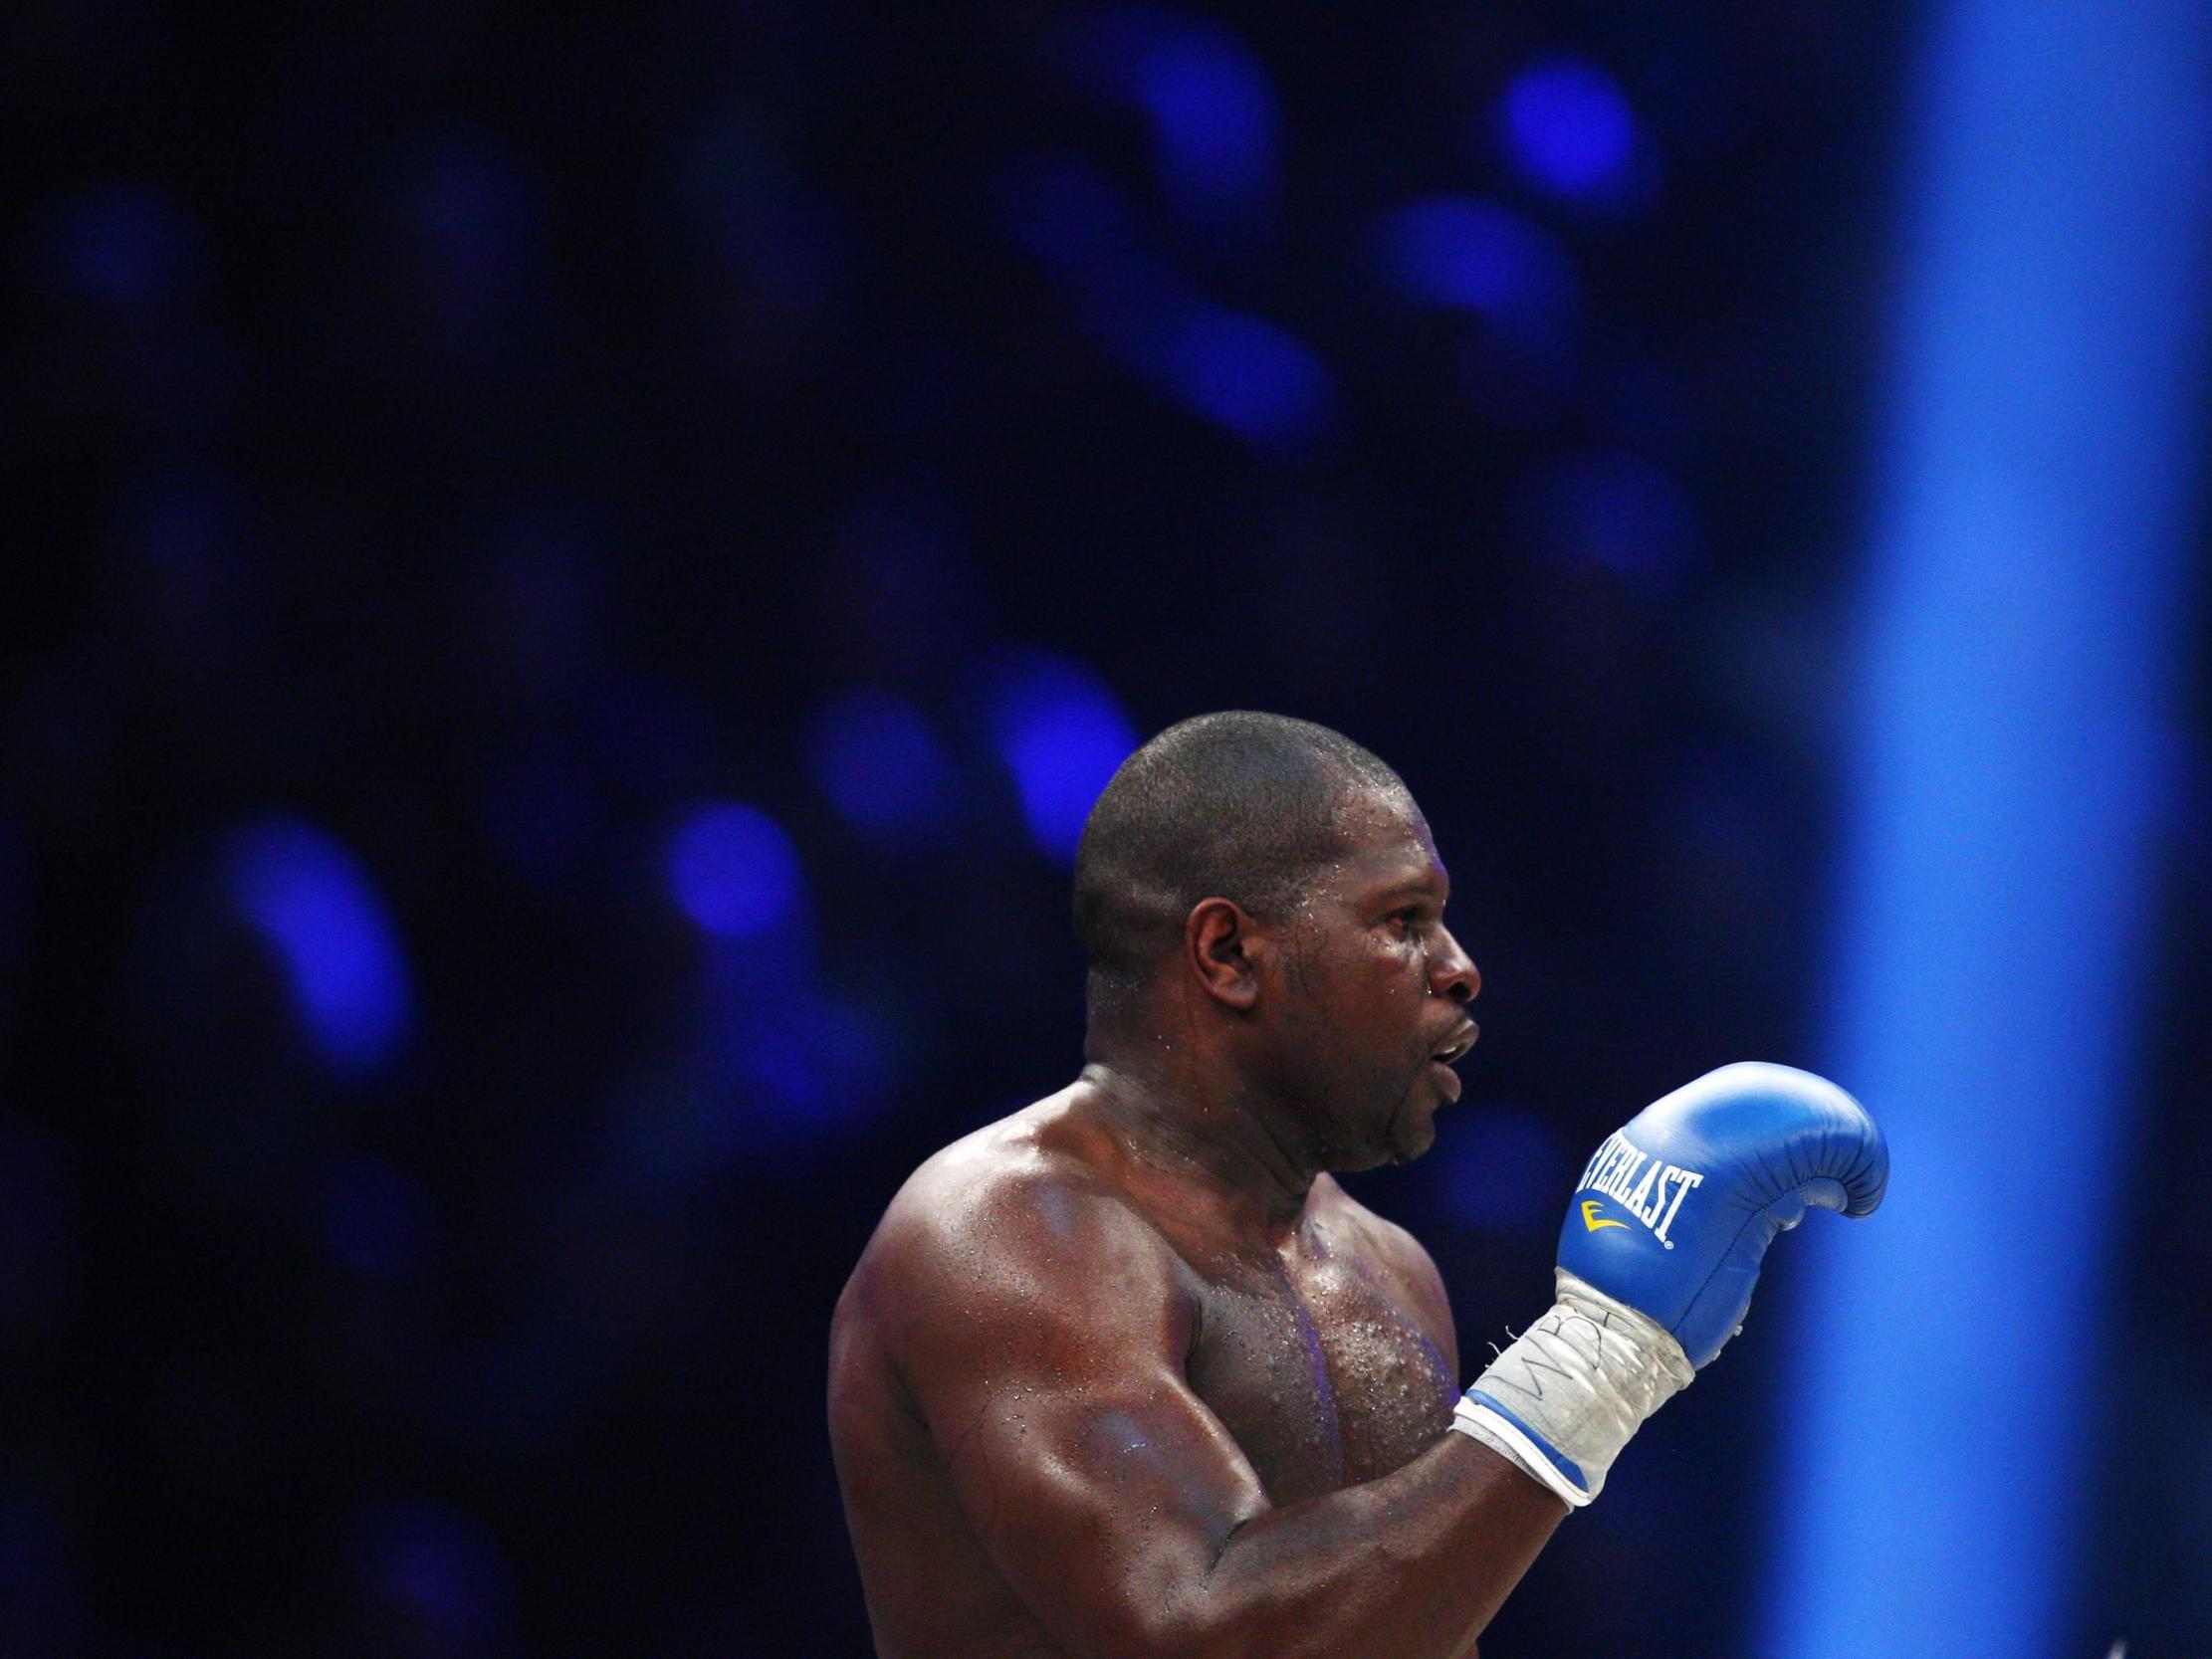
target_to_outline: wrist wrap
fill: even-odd
[[[1578,1509],[1596,1497],[1613,1460],[1641,1424],[1695,1375],[1680,1343],[1650,1318],[1559,1268],[1556,1306],[1504,1350],[1467,1391],[1455,1411],[1451,1428],[1489,1445]]]

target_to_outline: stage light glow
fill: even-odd
[[[1321,430],[1331,418],[1334,392],[1326,366],[1304,342],[1274,322],[1207,301],[1178,271],[1139,243],[1128,202],[1112,182],[1086,163],[1071,158],[1032,156],[1005,168],[995,183],[995,209],[1010,238],[1049,271],[1077,304],[1086,327],[1127,370],[1204,418],[1264,449],[1290,444]]]
[[[1201,415],[1256,444],[1271,445],[1307,435],[1326,419],[1331,393],[1327,372],[1307,346],[1273,323],[1203,301],[1175,270],[1139,244],[1129,204],[1113,183],[1086,163],[1070,158],[1037,156],[1015,164],[1000,174],[995,191],[999,215],[1012,239],[1054,275],[1079,306],[1086,326],[1128,370]]]
[[[1935,9],[1912,109],[1911,188],[1873,542],[1849,657],[1842,872],[1831,1068],[1884,1123],[1896,1173],[1887,1204],[1864,1225],[1804,1229],[1796,1300],[1777,1305],[1795,1353],[1777,1372],[1789,1398],[1759,1651],[1783,1659],[1853,1659],[1869,1653],[2035,1659],[2067,1648],[2098,1416],[2097,1334],[2109,1325],[2115,1191],[2138,1107],[2137,1045],[2162,754],[2183,624],[2205,313],[2212,15],[2191,0],[2057,0],[2027,12],[2006,0],[1965,0]]]
[[[1092,669],[1074,660],[1041,652],[1012,653],[994,666],[988,693],[990,723],[995,742],[1015,783],[1026,825],[1038,846],[1052,857],[1071,863],[1089,809],[1119,763],[1138,747],[1135,731],[1110,690]]]
[[[882,691],[864,689],[849,693],[821,713],[810,735],[809,760],[813,777],[849,825],[864,835],[889,843],[926,840],[945,827],[957,783],[952,759],[930,719],[910,701]]]
[[[1263,319],[1213,306],[1193,306],[1185,313],[1166,344],[1171,386],[1188,406],[1251,442],[1265,444],[1289,442],[1311,434],[1327,420],[1331,398],[1329,376],[1317,357],[1290,333]]]
[[[747,938],[767,933],[798,913],[803,901],[803,883],[796,852],[784,831],[760,810],[742,803],[719,802],[697,808],[676,828],[667,845],[666,869],[670,893],[683,913],[705,932],[722,937]]]
[[[1277,117],[1273,90],[1254,52],[1231,32],[1209,19],[1162,13],[1137,13],[1148,20],[1140,32],[1129,75],[1131,93],[1152,119],[1162,180],[1179,204],[1200,214],[1249,202],[1265,193],[1272,184]]]
[[[722,1061],[727,1079],[738,1087],[742,1121],[725,1127],[728,1144],[759,1148],[762,1143],[822,1135],[864,1124],[895,1101],[898,1087],[895,1036],[875,1014],[846,999],[803,986],[780,996],[773,1007],[757,1006],[734,1019],[725,1034]]]
[[[356,1570],[369,1592],[399,1605],[433,1633],[436,1646],[487,1649],[502,1642],[512,1615],[511,1572],[490,1533],[476,1520],[445,1504],[425,1499],[387,1499],[365,1505],[354,1524],[353,1556]]]
[[[1636,586],[1655,589],[1670,586],[1682,577],[1698,539],[1698,516],[1686,488],[1670,473],[1644,458],[1623,452],[1594,452],[1567,458],[1538,473],[1520,498],[1519,509],[1530,538],[1552,555],[1570,564],[1604,570]]]
[[[1577,57],[1550,56],[1529,65],[1506,87],[1499,109],[1508,153],[1523,177],[1533,186],[1557,196],[1601,203],[1619,200],[1632,182],[1639,136],[1635,116],[1615,80],[1598,65]]]
[[[1570,259],[1554,237],[1526,218],[1491,202],[1461,197],[1441,197],[1410,205],[1384,219],[1378,239],[1385,267],[1395,286],[1414,299],[1437,305],[1467,308],[1508,326],[1548,316],[1574,305],[1579,284]]]
[[[992,199],[998,223],[1015,245],[1062,281],[1072,280],[1102,261],[1122,258],[1136,243],[1130,206],[1116,185],[1087,160],[1066,154],[1041,153],[1022,156],[1001,168],[993,180]]]
[[[305,1029],[329,1065],[347,1079],[366,1077],[391,1060],[407,1037],[411,1015],[408,976],[398,937],[362,862],[331,833],[303,820],[279,816],[244,825],[230,833],[224,860],[231,893],[241,915],[265,941],[283,966]]]
[[[1260,58],[1239,36],[1213,18],[1153,4],[1108,9],[1088,19],[1070,38],[1070,66],[1076,78],[1101,97],[1142,112],[1152,135],[1157,176],[1169,203],[1189,220],[1211,224],[1239,220],[1263,204],[1273,189],[1279,119],[1276,95]]]

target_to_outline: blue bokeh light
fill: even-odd
[[[1213,306],[1190,307],[1164,343],[1169,384],[1180,399],[1194,410],[1255,444],[1284,444],[1311,435],[1326,422],[1331,404],[1330,376],[1312,351],[1285,330],[1263,319]]]
[[[1605,571],[1635,586],[1657,591],[1677,584],[1686,573],[1699,540],[1699,518],[1687,489],[1671,473],[1641,457],[1623,452],[1596,452],[1566,458],[1539,473],[1522,495],[1519,506],[1533,541],[1568,564]]]
[[[862,1126],[897,1101],[895,1034],[876,1014],[853,1000],[800,987],[730,1025],[723,1060],[728,1078],[738,1087],[742,1120],[731,1128],[732,1139],[739,1144],[788,1143]]]
[[[1135,207],[1119,184],[1086,158],[1066,153],[1035,153],[1016,158],[998,170],[991,185],[995,214],[1007,239],[1044,269],[1078,307],[1085,328],[1105,342],[1126,366],[1145,373],[1145,357],[1163,319],[1188,300],[1188,285],[1162,260],[1142,247]]]
[[[511,1618],[510,1570],[489,1531],[475,1520],[446,1505],[428,1499],[383,1500],[366,1506],[356,1521],[353,1553],[357,1572],[369,1592],[405,1608],[448,1640],[465,1636],[473,1646],[504,1631]]]
[[[1506,325],[1527,325],[1574,308],[1580,285],[1571,260],[1556,238],[1530,220],[1492,202],[1462,197],[1440,197],[1409,205],[1384,219],[1377,237],[1386,271],[1398,290],[1425,303],[1469,309]]]
[[[848,694],[821,712],[811,733],[808,756],[813,777],[849,825],[862,834],[890,845],[930,840],[947,825],[957,782],[952,758],[930,718],[909,700],[879,690],[862,689]]]
[[[1078,307],[1085,326],[1127,370],[1208,420],[1262,448],[1279,447],[1313,435],[1330,422],[1334,397],[1332,379],[1316,352],[1279,324],[1209,302],[1173,267],[1140,244],[1130,204],[1112,181],[1078,158],[1032,155],[1005,168],[995,181],[995,208],[1010,238],[1055,277]]]
[[[1137,733],[1112,693],[1092,669],[1071,659],[1041,652],[1021,652],[995,664],[988,691],[990,725],[995,746],[1014,780],[1026,826],[1037,845],[1052,857],[1071,863],[1090,808],[1117,766],[1137,747]]]
[[[993,179],[991,192],[995,216],[1012,243],[1063,282],[1075,282],[1102,263],[1123,259],[1137,243],[1132,207],[1114,182],[1084,158],[1065,154],[1043,153],[1021,156],[1002,167]]]
[[[700,806],[679,825],[668,841],[666,866],[669,889],[680,910],[705,932],[724,937],[747,938],[765,934],[797,914],[804,898],[798,855],[786,833],[764,813],[743,803],[723,802]]]
[[[1632,184],[1639,146],[1638,124],[1625,96],[1608,72],[1584,59],[1564,55],[1542,58],[1523,69],[1506,88],[1499,107],[1507,151],[1516,168],[1531,185],[1552,195],[1600,204],[1621,200]]]
[[[1258,55],[1242,40],[1216,20],[1160,7],[1140,6],[1111,11],[1094,20],[1076,45],[1085,69],[1098,77],[1108,94],[1143,109],[1153,130],[1159,178],[1172,203],[1192,217],[1208,219],[1251,208],[1272,189],[1279,120],[1276,96]]]
[[[1242,198],[1265,188],[1272,170],[1274,109],[1271,91],[1250,52],[1223,32],[1191,32],[1165,50],[1149,53],[1139,67],[1138,92],[1158,126],[1164,170],[1186,198]]]
[[[389,1063],[407,1037],[411,1016],[411,991],[399,939],[364,866],[340,841],[316,825],[294,818],[271,818],[240,827],[229,836],[224,862],[229,885],[237,908],[281,961],[307,1032],[328,1063],[344,1078],[360,1079]]]

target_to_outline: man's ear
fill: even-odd
[[[1247,1011],[1256,1003],[1259,987],[1258,971],[1274,948],[1273,941],[1234,901],[1211,897],[1193,908],[1186,920],[1186,964],[1208,993],[1238,1011]]]

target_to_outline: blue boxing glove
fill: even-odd
[[[1641,1423],[1714,1357],[1741,1324],[1768,1244],[1815,1206],[1863,1217],[1880,1205],[1887,1180],[1887,1152],[1880,1130],[1857,1100],[1822,1078],[1784,1066],[1743,1062],[1714,1071],[1653,1104],[1603,1143],[1583,1171],[1560,1234],[1557,1305],[1477,1379],[1457,1408],[1452,1427],[1498,1449],[1577,1508],[1596,1496],[1613,1459]]]
[[[1779,1065],[1741,1062],[1715,1070],[1651,1105],[1604,1142],[1583,1171],[1559,1237],[1559,1268],[1652,1318],[1677,1340],[1695,1368],[1708,1363],[1740,1326],[1770,1242],[1816,1206],[1863,1218],[1882,1201],[1889,1166],[1884,1139],[1865,1109],[1848,1093],[1814,1074]]]

